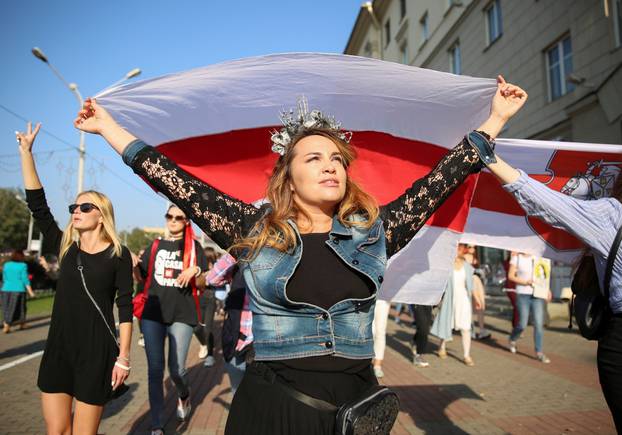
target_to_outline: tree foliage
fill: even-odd
[[[146,232],[139,228],[134,228],[130,231],[121,231],[119,235],[121,242],[129,248],[131,252],[138,253],[141,249],[145,249],[157,236],[157,234]]]
[[[16,195],[23,197],[21,190],[16,188],[0,188],[0,250],[6,251],[14,249],[26,249],[28,234],[28,229],[30,214],[25,204],[17,199]]]

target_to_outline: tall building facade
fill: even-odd
[[[436,70],[481,77],[495,77],[500,74],[529,93],[529,101],[520,113],[510,121],[502,136],[517,138],[560,139],[578,142],[622,143],[622,0],[376,0],[362,5],[345,50],[346,54],[374,57]]]
[[[362,4],[345,49],[345,54],[372,57],[442,71],[473,76],[494,78],[499,74],[525,89],[529,95],[528,103],[508,124],[502,133],[504,137],[622,144],[622,0],[374,0]],[[570,268],[558,266],[554,271],[553,291],[558,296],[562,287],[569,285]],[[490,276],[498,276],[503,251],[482,249],[484,260],[498,270]]]

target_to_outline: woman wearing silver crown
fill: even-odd
[[[93,100],[88,100],[73,124],[81,130],[102,135],[136,173],[146,179],[181,209],[221,247],[233,247],[240,261],[251,299],[255,360],[249,367],[232,403],[226,429],[227,434],[310,434],[341,433],[345,424],[336,408],[361,410],[349,402],[360,400],[372,405],[360,433],[388,433],[397,415],[396,403],[389,399],[379,404],[368,392],[377,382],[371,367],[373,352],[372,324],[375,296],[382,282],[387,259],[406,246],[431,215],[468,175],[478,171],[494,157],[492,140],[525,102],[526,93],[510,92],[500,83],[493,100],[490,118],[447,154],[427,176],[417,181],[398,198],[381,207],[348,176],[348,169],[355,158],[355,151],[349,143],[350,135],[340,130],[338,123],[317,111],[309,112],[304,102],[297,113],[283,114],[284,128],[273,135],[273,150],[280,155],[268,184],[266,196],[269,202],[258,208],[235,199],[200,181],[181,169],[172,161],[119,126],[107,112]]]

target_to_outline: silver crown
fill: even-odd
[[[317,129],[323,129],[335,132],[339,138],[349,143],[352,136],[352,132],[341,130],[341,123],[337,121],[331,116],[325,116],[321,111],[317,110],[309,111],[307,99],[303,96],[298,98],[297,107],[297,113],[292,109],[280,112],[280,118],[284,127],[278,131],[273,131],[271,136],[272,146],[272,151],[282,156],[286,153],[287,148],[295,137],[302,132],[306,130]]]

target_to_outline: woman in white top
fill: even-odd
[[[469,244],[461,244],[464,248],[465,252],[464,259],[473,266],[474,270],[473,283],[473,305],[474,313],[477,317],[477,321],[479,330],[478,334],[472,334],[475,339],[482,340],[487,339],[491,337],[491,333],[485,328],[485,308],[486,290],[483,282],[484,276],[484,272],[480,263],[476,246]]]
[[[519,314],[519,324],[513,329],[509,339],[510,343],[510,351],[515,354],[517,350],[516,341],[527,326],[530,310],[532,313],[534,328],[534,339],[535,349],[538,360],[544,363],[550,363],[550,359],[542,352],[543,336],[543,327],[545,304],[545,299],[534,297],[533,274],[534,257],[528,254],[512,252],[510,259],[508,278],[516,284],[516,302]]]
[[[464,248],[459,246],[452,273],[447,284],[439,312],[432,326],[430,333],[440,338],[441,342],[438,354],[441,359],[447,358],[446,343],[452,340],[452,329],[461,331],[464,359],[464,363],[468,366],[473,366],[474,362],[470,355],[471,339],[472,311],[473,274],[474,270],[472,266],[464,260]]]

